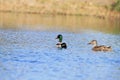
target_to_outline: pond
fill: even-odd
[[[0,80],[120,80],[120,25],[120,20],[108,19],[101,19],[92,17],[84,16],[63,16],[57,15],[59,16],[51,15],[30,14],[16,13],[0,13]],[[110,52],[96,52],[91,50],[92,46],[87,43],[94,39],[97,40],[98,44],[112,46],[112,51]],[[60,49],[56,48],[56,43],[59,41],[55,39],[58,34],[62,34],[63,36],[63,42],[67,42],[68,48],[66,49]]]

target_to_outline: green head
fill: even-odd
[[[56,39],[59,39],[59,42],[62,42],[63,36],[60,34],[59,34]]]

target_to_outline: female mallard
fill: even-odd
[[[67,47],[66,43],[62,43],[63,36],[60,34],[55,38],[58,39],[59,39],[59,43],[56,44],[57,49],[58,48],[62,48],[66,49]]]
[[[97,51],[111,51],[112,50],[111,46],[100,45],[99,47],[97,44],[97,40],[93,40],[89,43],[87,44],[92,44],[93,46],[92,50]]]

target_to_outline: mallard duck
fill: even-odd
[[[59,43],[56,44],[57,49],[58,48],[62,48],[66,49],[67,47],[66,43],[65,42],[63,43],[62,44],[63,36],[60,34],[55,38],[59,40]]]
[[[107,46],[103,45],[98,46],[97,41],[98,40],[93,40],[89,43],[87,44],[92,44],[93,46],[92,50],[95,51],[111,51],[112,50],[111,46]]]

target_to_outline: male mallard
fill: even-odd
[[[66,50],[67,46],[66,43],[62,43],[63,36],[60,34],[55,38],[58,39],[59,39],[59,43],[56,44],[56,47],[61,48],[65,48]]]
[[[97,51],[111,51],[112,50],[111,46],[100,45],[99,47],[97,44],[97,40],[93,40],[89,43],[87,44],[92,44],[93,46],[92,50]]]

